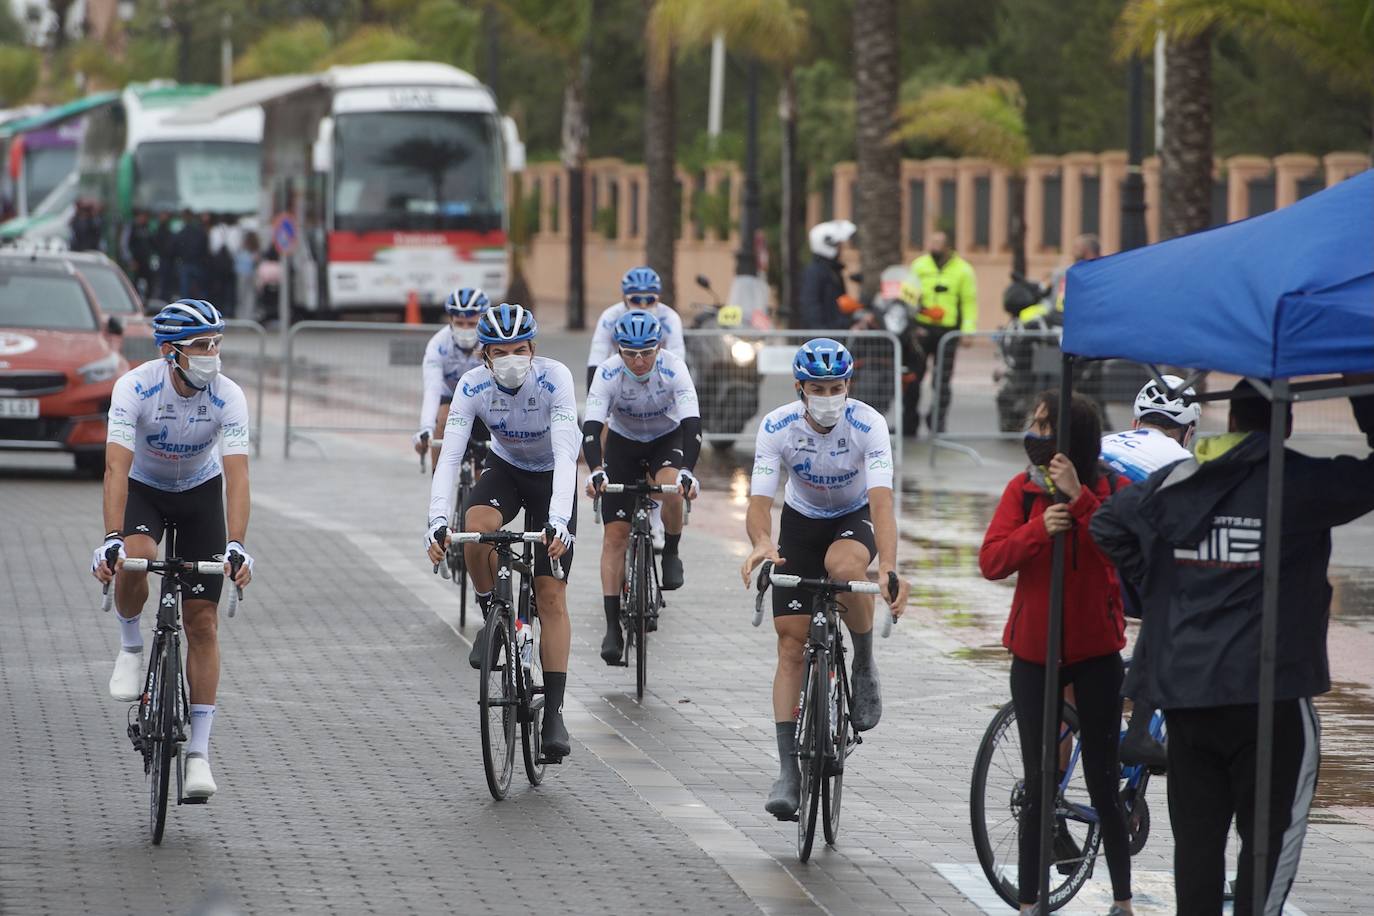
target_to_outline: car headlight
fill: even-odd
[[[116,378],[119,373],[120,361],[118,353],[112,352],[103,357],[81,367],[77,370],[85,383],[90,384],[106,381]]]
[[[744,366],[748,365],[754,361],[756,354],[754,347],[749,343],[743,340],[737,339],[730,345],[730,354],[735,363],[740,366]]]

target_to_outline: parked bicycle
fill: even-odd
[[[540,656],[540,631],[534,583],[533,545],[544,541],[544,532],[516,532],[502,530],[491,532],[460,532],[452,534],[454,544],[481,543],[493,546],[496,565],[492,598],[484,628],[487,651],[482,658],[479,697],[483,761],[488,788],[497,801],[507,797],[514,772],[515,730],[519,724],[525,773],[531,785],[541,784],[547,764],[559,764],[563,759],[545,756],[541,744],[544,704],[543,671]],[[562,563],[553,561],[554,576],[563,578]],[[436,539],[442,541],[445,532],[440,531]],[[524,545],[517,556],[517,545]]]
[[[1009,906],[1018,907],[1018,834],[1028,792],[1039,790],[1025,785],[1019,736],[1012,702],[1008,702],[995,714],[984,735],[975,760],[970,803],[973,838],[979,862],[991,886]],[[1061,771],[1056,789],[1055,809],[1056,825],[1053,850],[1049,911],[1059,910],[1075,896],[1093,872],[1101,841],[1098,816],[1088,799],[1088,791],[1078,767],[1080,751],[1077,710],[1064,703],[1060,736]],[[1120,801],[1126,814],[1131,856],[1137,854],[1145,845],[1150,831],[1150,812],[1146,794],[1152,771],[1144,765],[1121,767]],[[1156,710],[1148,728],[1157,741],[1165,741],[1166,729],[1163,714]]]
[[[160,845],[164,834],[172,771],[176,772],[177,804],[205,804],[207,798],[183,796],[184,762],[183,747],[188,737],[189,705],[181,646],[181,604],[186,585],[182,577],[192,575],[225,575],[223,561],[188,561],[176,557],[176,532],[174,523],[166,522],[164,561],[126,558],[119,567],[129,573],[154,572],[162,576],[156,623],[144,688],[136,707],[131,707],[127,732],[135,751],[142,756],[144,772],[149,781],[149,827],[153,844]],[[228,614],[233,617],[243,593],[237,588],[230,588]],[[112,582],[105,585],[102,610],[107,611],[113,606]],[[243,562],[241,554],[230,554],[231,579]],[[107,562],[113,570],[118,560],[118,546],[107,552]]]
[[[476,483],[487,451],[488,441],[470,440],[467,450],[461,463],[453,512],[450,518],[449,531],[462,532],[464,524],[464,513],[472,490]],[[450,579],[458,590],[460,608],[459,627],[466,627],[466,614],[468,591],[465,554],[457,542],[453,541],[446,552],[446,561],[440,567],[444,578]]]
[[[620,665],[628,666],[631,653],[636,657],[636,698],[642,702],[647,676],[647,650],[648,634],[656,630],[659,612],[666,605],[659,583],[659,575],[654,556],[651,516],[655,504],[651,495],[679,492],[678,484],[653,484],[641,482],[627,484],[607,483],[604,493],[628,493],[636,495],[626,556],[625,579],[621,594],[620,623],[625,632],[624,651]],[[600,518],[599,497],[593,515]],[[685,511],[690,514],[690,500]]]
[[[838,616],[846,610],[836,597],[843,593],[881,595],[879,584],[867,581],[836,582],[826,578],[811,579],[774,572],[772,561],[764,561],[759,572],[753,626],[759,626],[764,616],[764,596],[769,585],[802,589],[812,594],[811,625],[806,646],[801,694],[795,717],[797,731],[796,744],[802,781],[798,811],[797,851],[800,862],[808,862],[814,843],[817,811],[821,813],[825,844],[834,846],[839,830],[844,769],[848,757],[864,738],[849,727],[850,687],[844,658],[846,651]],[[877,612],[881,637],[889,636],[894,618],[883,606]],[[889,583],[889,592],[896,595],[895,573]]]

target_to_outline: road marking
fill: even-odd
[[[629,785],[636,794],[713,859],[763,913],[778,916],[822,913],[833,916],[782,864],[706,804],[617,729],[570,695],[565,695],[564,715],[578,742]],[[286,500],[254,493],[254,503],[303,524],[344,537],[448,626],[469,647],[472,639],[458,625],[453,586],[430,574],[418,557],[420,539],[416,538],[416,557],[405,556],[395,546],[395,539],[356,529],[336,517],[322,515]]]

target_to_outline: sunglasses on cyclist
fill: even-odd
[[[222,334],[213,335],[182,340],[175,343],[177,349],[193,354],[204,355],[216,353],[220,351],[223,338]]]
[[[627,303],[634,306],[649,306],[659,302],[659,296],[655,294],[632,294],[626,297]]]
[[[620,348],[619,352],[623,360],[635,360],[651,358],[657,353],[657,347],[652,347],[643,349],[634,349]]]

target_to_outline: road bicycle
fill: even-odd
[[[798,860],[808,862],[814,843],[817,813],[819,809],[826,844],[834,846],[839,830],[844,769],[847,759],[864,738],[851,728],[849,675],[844,662],[846,651],[838,616],[846,610],[836,597],[844,593],[881,595],[879,584],[867,581],[836,582],[826,578],[812,579],[775,572],[771,561],[764,561],[759,574],[753,625],[760,626],[764,613],[764,596],[769,585],[799,589],[811,593],[811,624],[805,649],[802,688],[795,717],[797,754],[801,778],[800,804],[796,815]],[[876,616],[883,639],[890,635],[893,618],[885,607],[879,607]],[[890,594],[896,594],[897,584],[893,573],[889,581]]]
[[[987,728],[975,759],[970,798],[970,809],[974,843],[980,864],[992,888],[1012,907],[1018,907],[1018,835],[1028,792],[1039,788],[1025,786],[1020,740],[1012,702],[1008,702],[999,709]],[[1077,710],[1064,703],[1060,733],[1062,770],[1056,789],[1055,807],[1056,827],[1052,865],[1049,910],[1054,911],[1069,903],[1091,876],[1101,844],[1100,824],[1078,765],[1081,751]],[[1150,811],[1146,793],[1153,770],[1144,765],[1121,766],[1119,797],[1126,817],[1131,856],[1136,855],[1146,844],[1150,829]],[[1163,714],[1155,710],[1149,725],[1151,737],[1164,743],[1167,732]],[[1038,824],[1030,826],[1038,835]]]

